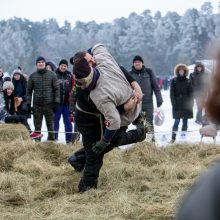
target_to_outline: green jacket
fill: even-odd
[[[48,71],[46,69],[42,71],[37,71],[31,74],[28,80],[27,89],[27,104],[31,104],[32,102],[32,93],[34,93],[33,96],[33,105],[36,106],[42,106],[54,104],[55,102],[60,103],[60,95],[59,86],[56,74],[54,72]]]

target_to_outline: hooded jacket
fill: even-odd
[[[195,65],[194,72],[190,74],[190,81],[191,81],[194,94],[195,97],[201,96],[202,95],[207,91],[208,83],[209,78],[207,73],[205,72],[205,68],[203,64],[199,63]],[[197,67],[200,66],[202,67],[202,71],[200,72],[197,71]]]
[[[187,77],[189,71],[187,66],[183,64],[180,64],[175,67],[174,72],[174,77],[171,82],[170,93],[171,105],[172,103],[173,118],[177,119],[180,118],[193,118],[193,94],[192,87],[190,81]],[[181,77],[178,73],[180,68],[182,68],[185,70],[185,74]]]

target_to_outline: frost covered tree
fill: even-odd
[[[214,41],[220,37],[220,30],[219,26],[220,20],[220,11],[214,14],[211,2],[206,2],[202,5],[200,10],[194,9],[188,9],[182,17],[175,12],[169,12],[163,17],[159,11],[153,16],[149,10],[143,10],[142,14],[132,13],[126,18],[117,18],[111,23],[104,23],[98,24],[94,21],[86,22],[77,21],[74,27],[66,20],[61,27],[54,18],[40,22],[33,22],[26,19],[15,18],[7,20],[0,21],[0,39],[2,43],[0,45],[0,66],[3,66],[6,71],[11,71],[19,65],[23,67],[25,72],[29,73],[33,71],[36,57],[41,55],[58,63],[61,58],[69,59],[69,57],[79,50],[86,50],[98,42],[103,43],[113,55],[119,64],[124,66],[130,70],[132,63],[132,58],[138,54],[143,56],[146,65],[152,68],[159,75],[164,75],[171,74],[174,66],[179,62],[188,64],[192,64],[195,60],[208,58],[207,49],[212,50],[210,46]]]

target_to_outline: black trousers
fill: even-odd
[[[147,137],[143,128],[140,128],[126,132],[127,127],[123,127],[118,130],[115,134],[111,142],[111,143],[101,155],[98,155],[93,152],[92,148],[96,141],[99,141],[104,130],[102,129],[103,125],[103,121],[99,117],[92,115],[86,114],[82,112],[76,111],[76,122],[78,129],[82,136],[82,140],[84,148],[77,151],[74,155],[79,159],[78,162],[82,164],[85,163],[84,171],[78,187],[80,191],[84,191],[89,188],[96,188],[101,167],[102,167],[104,154],[110,151],[115,147],[134,143],[142,141]]]
[[[27,117],[23,115],[10,115],[12,116],[7,116],[5,119],[5,123],[20,123],[24,125],[30,133],[31,131],[30,127],[27,121]]]
[[[54,114],[53,110],[51,106],[34,106],[34,113],[33,111],[34,120],[35,132],[37,133],[41,133],[41,129],[43,120],[43,115],[45,118],[46,124],[48,131],[48,140],[54,140],[55,138],[55,136],[53,132],[54,130]]]

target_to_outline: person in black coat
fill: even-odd
[[[196,121],[195,122],[199,124],[202,124],[203,116],[202,114],[203,112],[205,100],[207,96],[208,85],[209,79],[208,75],[205,71],[205,68],[203,64],[201,63],[197,63],[195,66],[194,72],[191,74],[190,75],[190,82],[191,80],[194,96],[194,100],[195,98],[198,111],[197,109]]]
[[[159,107],[162,105],[163,101],[160,89],[155,75],[151,69],[145,67],[144,64],[143,58],[140,56],[135,56],[133,60],[133,64],[132,69],[130,73],[135,80],[140,86],[143,93],[142,106],[142,112],[146,112],[146,118],[148,122],[152,127],[153,131],[153,113],[154,109],[153,102],[153,93],[154,93],[156,97],[157,107]],[[152,141],[154,141],[154,137],[153,135]]]
[[[187,77],[189,70],[187,66],[183,64],[179,64],[175,67],[174,72],[175,76],[172,80],[170,90],[170,96],[172,107],[173,118],[175,119],[173,127],[172,138],[171,142],[173,143],[176,139],[176,131],[178,131],[178,128],[180,121],[181,118],[183,121],[182,131],[187,131],[188,125],[188,119],[193,118],[193,92],[192,87],[190,81]]]
[[[27,81],[23,75],[20,69],[15,69],[13,72],[12,83],[13,81],[14,89],[14,97],[18,97],[17,98],[21,104],[19,105],[17,110],[17,114],[21,115],[25,115],[29,118],[30,118],[30,114],[28,112],[26,101],[26,97]]]

